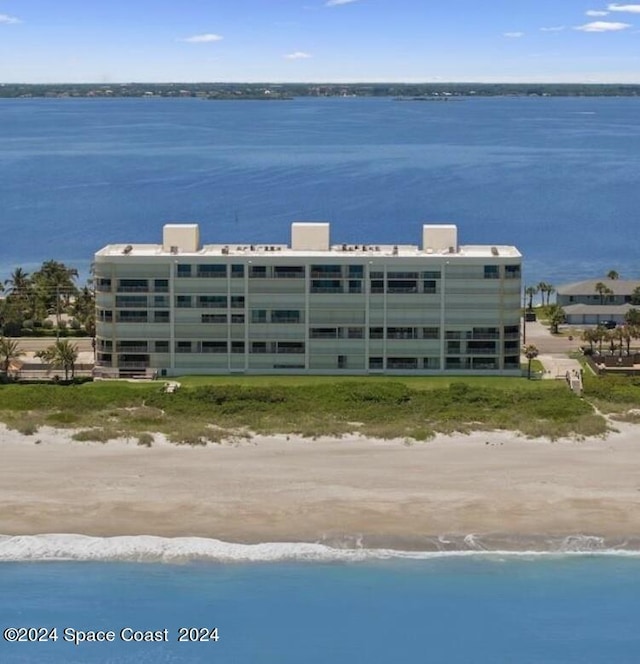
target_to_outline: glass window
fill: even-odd
[[[274,278],[305,278],[305,266],[274,266]]]
[[[222,324],[227,324],[227,314],[202,314],[201,317],[201,323]]]
[[[231,352],[235,354],[243,354],[245,351],[245,342],[243,341],[232,341],[231,344]]]
[[[272,310],[271,315],[271,323],[301,323],[301,312],[298,310]]]
[[[168,353],[169,351],[169,341],[155,341],[154,349],[156,353]]]
[[[423,327],[423,339],[439,339],[440,336],[439,331],[440,333],[439,327]]]
[[[520,278],[521,270],[520,265],[505,265],[505,279],[515,279]]]
[[[369,332],[369,338],[372,339],[383,339],[384,337],[384,328],[382,327],[370,327]]]
[[[227,308],[227,296],[198,296],[198,307],[203,308]]]
[[[197,276],[203,278],[226,278],[227,274],[227,268],[226,264],[198,264],[197,267]]]
[[[255,309],[251,311],[251,323],[267,323],[267,312],[268,311],[264,310]]]
[[[166,323],[170,322],[170,311],[154,311],[154,323]]]
[[[243,278],[244,276],[244,265],[242,264],[232,264],[231,269],[231,277],[234,278]]]
[[[244,296],[231,296],[231,308],[244,308],[245,304],[245,300]]]
[[[499,272],[499,265],[484,265],[484,279],[498,279],[500,275]]]
[[[189,264],[178,264],[176,267],[176,277],[191,277],[192,271],[192,266]]]
[[[381,357],[370,357],[369,360],[369,369],[372,369],[379,370],[383,369],[383,358]]]
[[[234,324],[244,324],[245,322],[245,315],[243,314],[232,314],[231,317],[231,323]]]
[[[177,295],[176,298],[176,307],[181,308],[190,308],[192,305],[192,299],[190,295]]]
[[[192,347],[192,343],[189,341],[177,341],[175,349],[177,353],[191,353]]]
[[[225,341],[203,341],[201,347],[203,353],[227,353],[228,349],[227,342]]]
[[[169,292],[169,279],[154,279],[154,292]]]

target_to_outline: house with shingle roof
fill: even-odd
[[[634,291],[640,288],[640,280],[627,280],[602,278],[587,280],[559,286],[556,291],[556,303],[562,307],[565,312],[567,324],[576,325],[587,324],[596,325],[605,321],[614,321],[618,323],[624,323],[625,316],[629,309],[635,306],[640,308],[640,304],[633,305]],[[610,291],[601,295],[596,289],[598,283],[604,284]]]

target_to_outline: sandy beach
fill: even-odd
[[[335,440],[310,440],[291,436],[254,438],[244,442],[184,448],[158,440],[149,449],[133,442],[85,443],[71,441],[69,432],[46,428],[28,437],[0,426],[0,535],[75,533],[97,536],[140,535],[209,537],[232,542],[322,542],[337,545],[414,549],[465,548],[477,541],[493,548],[546,548],[548,542],[575,535],[602,536],[609,544],[639,548],[640,534],[640,439],[637,427],[622,425],[605,439],[570,441],[528,440],[506,432],[478,433],[467,436],[440,436],[426,443],[366,440],[356,436]]]

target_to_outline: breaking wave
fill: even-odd
[[[623,542],[608,547],[602,538],[591,536],[573,536],[547,543],[549,548],[520,550],[492,548],[474,535],[446,539],[442,536],[433,541],[440,546],[445,543],[456,548],[416,551],[407,551],[384,548],[360,548],[333,546],[321,543],[288,543],[282,542],[251,544],[232,543],[214,539],[194,537],[165,538],[152,536],[95,537],[72,534],[45,534],[26,536],[0,536],[0,562],[37,561],[115,561],[176,563],[194,561],[206,561],[227,563],[296,561],[317,562],[357,562],[398,559],[415,560],[464,556],[478,556],[489,558],[589,555],[611,555],[640,557],[640,548],[637,543]]]

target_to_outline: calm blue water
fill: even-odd
[[[159,242],[162,224],[168,221],[200,221],[205,242],[288,242],[290,222],[302,219],[331,220],[334,242],[419,243],[422,222],[457,222],[461,243],[515,243],[526,256],[526,279],[559,283],[616,269],[625,277],[639,277],[640,235],[635,228],[640,202],[640,98],[473,98],[449,103],[400,103],[387,99],[302,99],[289,102],[209,102],[198,100],[43,100],[0,100],[0,277],[18,265],[32,268],[52,256],[87,270],[93,252],[109,242]]]
[[[638,622],[640,603],[640,560],[614,557],[563,557],[532,560],[443,559],[349,564],[190,564],[183,566],[113,563],[0,563],[0,623],[4,626],[51,626],[81,629],[169,629],[170,643],[133,644],[117,641],[109,644],[33,643],[0,644],[0,660],[5,664],[22,662],[55,663],[186,662],[308,664],[359,662],[387,664],[391,662],[561,664],[636,663],[640,649]],[[218,643],[176,643],[179,626],[219,627]]]

